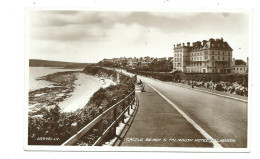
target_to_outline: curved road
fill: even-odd
[[[177,106],[181,110],[190,118],[194,121],[206,132],[215,139],[222,140],[221,146],[225,147],[234,148],[232,147],[247,148],[247,134],[248,108],[247,103],[223,97],[189,89],[181,87],[176,86],[171,84],[149,78],[138,76],[138,80],[139,79],[153,87],[169,100]],[[226,142],[222,139],[230,139],[234,142]]]

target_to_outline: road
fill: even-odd
[[[221,96],[211,94],[177,86],[168,82],[165,82],[154,79],[141,76],[137,76],[139,81],[141,79],[145,83],[146,83],[155,89],[170,102],[175,105],[186,115],[193,121],[204,131],[214,139],[220,140],[224,141],[219,144],[223,147],[232,148],[247,148],[248,141],[248,103],[241,101],[228,98]],[[117,70],[129,75],[134,75],[123,70]],[[226,141],[233,141],[231,142],[224,142]],[[224,140],[226,139],[232,139],[230,140]]]
[[[148,84],[159,92],[166,98],[175,105],[182,111],[191,119],[196,123],[207,133],[214,139],[232,139],[232,142],[221,142],[221,147],[228,147],[232,148],[234,147],[245,148],[247,147],[248,109],[247,103],[219,96],[197,91],[190,89],[179,87],[171,84],[156,80],[140,76],[137,78]]]

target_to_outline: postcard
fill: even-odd
[[[95,10],[83,9],[27,8],[25,16],[26,28],[25,32],[26,42],[26,87],[25,92],[26,96],[24,126],[24,150],[67,151],[145,151],[222,152],[250,152],[250,68],[252,34],[251,30],[252,20],[252,14],[250,10],[229,10],[225,9],[199,10],[128,10],[124,11],[114,10]]]

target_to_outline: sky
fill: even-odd
[[[37,59],[61,61],[94,63],[106,58],[125,57],[142,57],[146,56],[155,57],[173,57],[173,44],[201,41],[213,38],[223,38],[233,49],[233,58],[247,60],[250,45],[248,44],[249,38],[249,18],[248,14],[240,12],[224,12],[175,12],[142,12],[90,11],[68,10],[31,10],[29,16],[29,47],[30,51],[29,56],[30,59]]]

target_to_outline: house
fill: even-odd
[[[226,41],[223,40],[223,38],[219,39],[214,39],[210,38],[212,39],[194,42],[193,42],[191,47],[189,41],[186,46],[183,42],[183,44],[176,44],[173,49],[174,51],[173,66],[173,70],[176,71],[181,71],[187,73],[231,73],[232,67],[232,52],[233,50]]]

